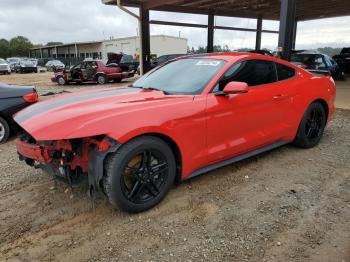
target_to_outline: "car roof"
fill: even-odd
[[[297,70],[300,68],[297,66],[285,60],[271,56],[268,56],[256,53],[242,52],[224,52],[222,53],[212,53],[200,54],[188,55],[175,59],[175,60],[179,59],[194,58],[209,58],[221,60],[234,63],[236,62],[244,59],[249,60],[255,60],[253,59],[271,61],[285,65],[293,68]]]
[[[236,61],[247,58],[251,59],[255,59],[272,60],[277,62],[278,61],[282,61],[285,63],[286,61],[281,60],[277,58],[263,55],[262,54],[246,52],[227,52],[223,53],[216,53],[198,54],[186,56],[184,57],[191,57],[208,58],[219,59],[227,61]]]

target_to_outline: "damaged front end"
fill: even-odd
[[[91,196],[102,184],[104,169],[104,162],[108,154],[112,153],[117,151],[121,144],[106,136],[101,136],[86,138],[65,140],[53,141],[37,141],[27,133],[23,132],[16,140],[16,145],[20,160],[24,161],[29,165],[36,168],[40,168],[55,178],[63,180],[71,185],[79,182],[88,176],[89,186],[89,195]]]

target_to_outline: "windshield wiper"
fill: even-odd
[[[166,95],[168,95],[171,94],[163,90],[157,88],[151,87],[147,87],[137,86],[131,85],[128,87],[137,88],[138,88],[146,90],[160,91],[164,93]]]
[[[164,93],[165,95],[169,95],[170,93],[166,91],[156,88],[152,87],[145,87],[142,89],[149,90],[160,91]]]
[[[131,84],[127,86],[133,88],[138,88],[143,89],[143,87],[141,86],[135,86]]]

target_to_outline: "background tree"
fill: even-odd
[[[9,57],[10,47],[9,42],[5,39],[0,39],[0,58],[5,58]]]
[[[326,54],[332,57],[335,55],[341,54],[340,53],[342,49],[343,48],[335,48],[329,47],[325,47],[323,48],[318,48],[317,50],[321,53]]]
[[[32,44],[29,40],[28,38],[22,36],[18,36],[13,38],[9,41],[10,48],[10,52],[11,56],[28,56],[30,49],[33,45]]]

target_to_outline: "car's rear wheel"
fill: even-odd
[[[323,135],[326,123],[326,113],[324,108],[322,104],[316,102],[311,104],[305,113],[301,122],[298,129],[297,135],[295,139],[294,144],[300,147],[305,148],[311,148],[317,145],[320,141]]]
[[[4,118],[0,117],[0,144],[5,143],[8,139],[10,135],[10,130],[9,126],[7,122]]]
[[[97,79],[98,84],[102,85],[106,83],[106,77],[103,75],[99,75],[98,74]]]
[[[145,136],[134,139],[122,146],[116,153],[109,156],[106,162],[105,169],[105,175],[103,183],[105,192],[108,197],[111,204],[116,208],[118,207],[123,210],[129,212],[140,212],[148,209],[159,203],[165,196],[173,184],[175,178],[176,164],[173,152],[165,142],[155,137],[149,136]]]
[[[60,85],[65,85],[66,83],[66,81],[63,76],[58,76],[57,79],[57,83]]]

